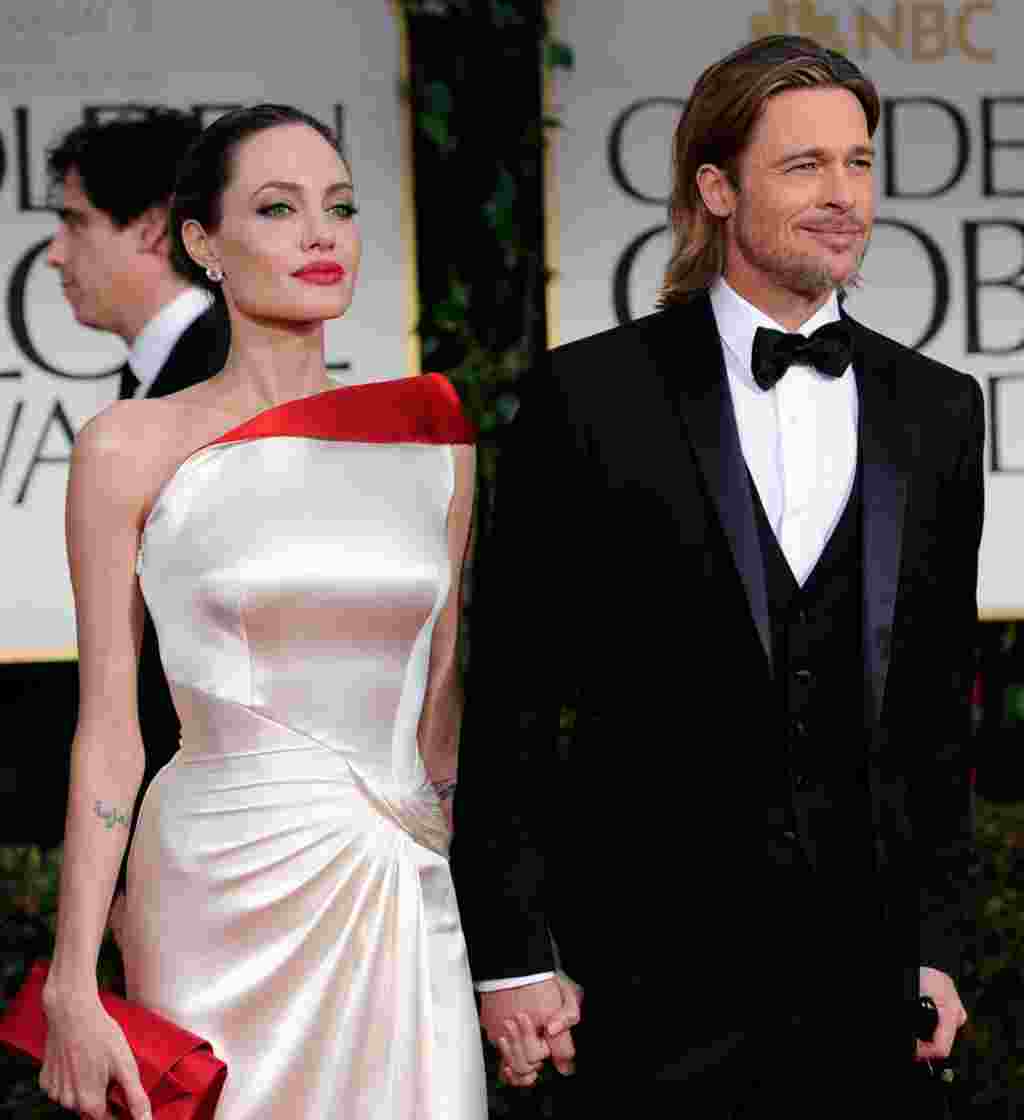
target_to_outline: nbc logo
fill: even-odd
[[[968,0],[960,5],[943,3],[938,0],[894,0],[883,15],[864,4],[851,5],[845,22],[835,11],[819,10],[818,0],[770,0],[767,11],[755,12],[750,19],[751,38],[772,34],[799,34],[812,38],[831,49],[868,58],[874,49],[880,47],[907,61],[930,62],[960,56],[969,61],[992,63],[995,59],[995,49],[982,42],[984,36],[991,43],[996,37],[988,25],[996,14],[995,0]]]

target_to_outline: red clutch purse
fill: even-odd
[[[154,1120],[211,1120],[227,1074],[226,1064],[214,1055],[211,1044],[143,1007],[129,1002],[109,992],[100,992],[100,999],[104,1008],[121,1027],[136,1059],[142,1084],[149,1098]],[[45,961],[37,961],[0,1021],[0,1043],[41,1063],[43,1058],[47,1027],[42,1005],[42,990],[50,965]],[[115,1110],[128,1114],[127,1102],[119,1085],[113,1084],[108,1099]]]

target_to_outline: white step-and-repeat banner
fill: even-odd
[[[45,151],[60,135],[90,115],[138,114],[157,104],[195,111],[208,121],[235,105],[271,101],[297,105],[342,131],[355,179],[364,247],[359,284],[349,314],[328,326],[328,360],[343,380],[366,381],[400,376],[410,371],[411,238],[407,231],[410,198],[402,157],[404,134],[399,96],[400,38],[393,7],[388,2],[255,4],[234,0],[3,0],[0,13],[0,274],[4,301],[0,340],[0,660],[67,657],[75,647],[73,608],[63,537],[63,512],[69,450],[74,431],[117,395],[115,370],[126,350],[116,337],[77,326],[63,298],[56,273],[45,264],[46,246],[57,225],[47,206]],[[129,155],[122,173],[133,174]]]
[[[1024,38],[1024,4],[1016,0],[724,0],[709,4],[665,0],[559,0],[558,33],[575,51],[575,69],[557,78],[553,106],[563,122],[554,156],[558,191],[559,338],[567,342],[652,311],[670,243],[665,224],[670,140],[684,100],[703,68],[743,42],[767,33],[803,33],[844,52],[875,80],[885,101],[878,139],[878,223],[864,267],[865,286],[850,296],[850,312],[869,325],[979,379],[988,401],[987,510],[980,587],[982,617],[1024,617],[1024,101],[1020,51]]]

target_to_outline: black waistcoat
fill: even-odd
[[[862,630],[863,624],[862,489],[859,463],[851,495],[822,555],[802,587],[797,582],[767,518],[755,485],[751,480],[765,572],[775,673],[782,724],[781,743],[789,778],[794,831],[810,864],[825,879],[853,886],[852,879],[872,875],[874,863],[870,808],[865,770],[867,737],[863,706],[864,672]]]

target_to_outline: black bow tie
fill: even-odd
[[[140,379],[136,376],[126,361],[120,369],[119,392],[119,399],[129,399],[133,397],[138,387],[141,383]]]
[[[762,327],[756,328],[752,354],[752,374],[759,387],[768,391],[779,381],[791,364],[811,365],[824,375],[834,378],[840,377],[850,365],[852,358],[852,340],[847,324],[841,320],[822,326],[808,337],[795,333],[788,333]]]

